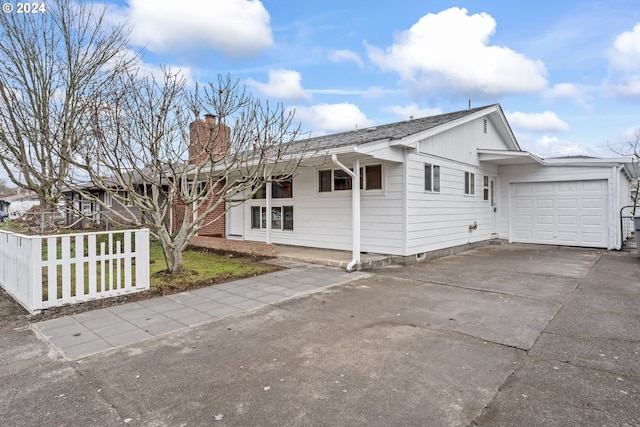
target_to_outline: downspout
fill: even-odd
[[[354,268],[360,261],[360,184],[359,159],[355,159],[353,165],[353,171],[338,161],[337,157],[334,153],[332,156],[332,162],[350,176],[352,180],[352,260],[346,267],[347,272],[352,272]]]

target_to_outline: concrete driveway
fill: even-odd
[[[9,323],[2,328],[0,338],[0,417],[1,425],[265,426],[640,426],[640,260],[634,255],[593,250],[522,245],[489,246],[410,267],[389,267],[375,271],[373,276],[316,293],[113,350],[73,362],[65,361],[22,322]]]

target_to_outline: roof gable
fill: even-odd
[[[333,134],[310,138],[301,142],[309,153],[345,147],[352,147],[375,142],[388,141],[395,145],[408,145],[431,134],[435,134],[482,116],[497,113],[499,123],[503,129],[503,136],[512,141],[513,149],[520,150],[499,104],[485,106],[443,114],[414,119]]]

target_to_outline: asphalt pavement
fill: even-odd
[[[373,271],[372,275],[234,313],[85,356],[70,356],[53,344],[24,316],[2,322],[0,333],[0,423],[4,426],[43,425],[78,426],[508,426],[640,426],[640,259],[634,254],[585,249],[527,245],[505,245],[484,247],[408,267],[391,266]]]

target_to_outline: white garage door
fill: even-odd
[[[531,183],[511,183],[511,221],[513,233],[512,241],[517,242],[606,248],[608,244],[607,197],[607,180],[596,180],[592,181],[578,181]]]

